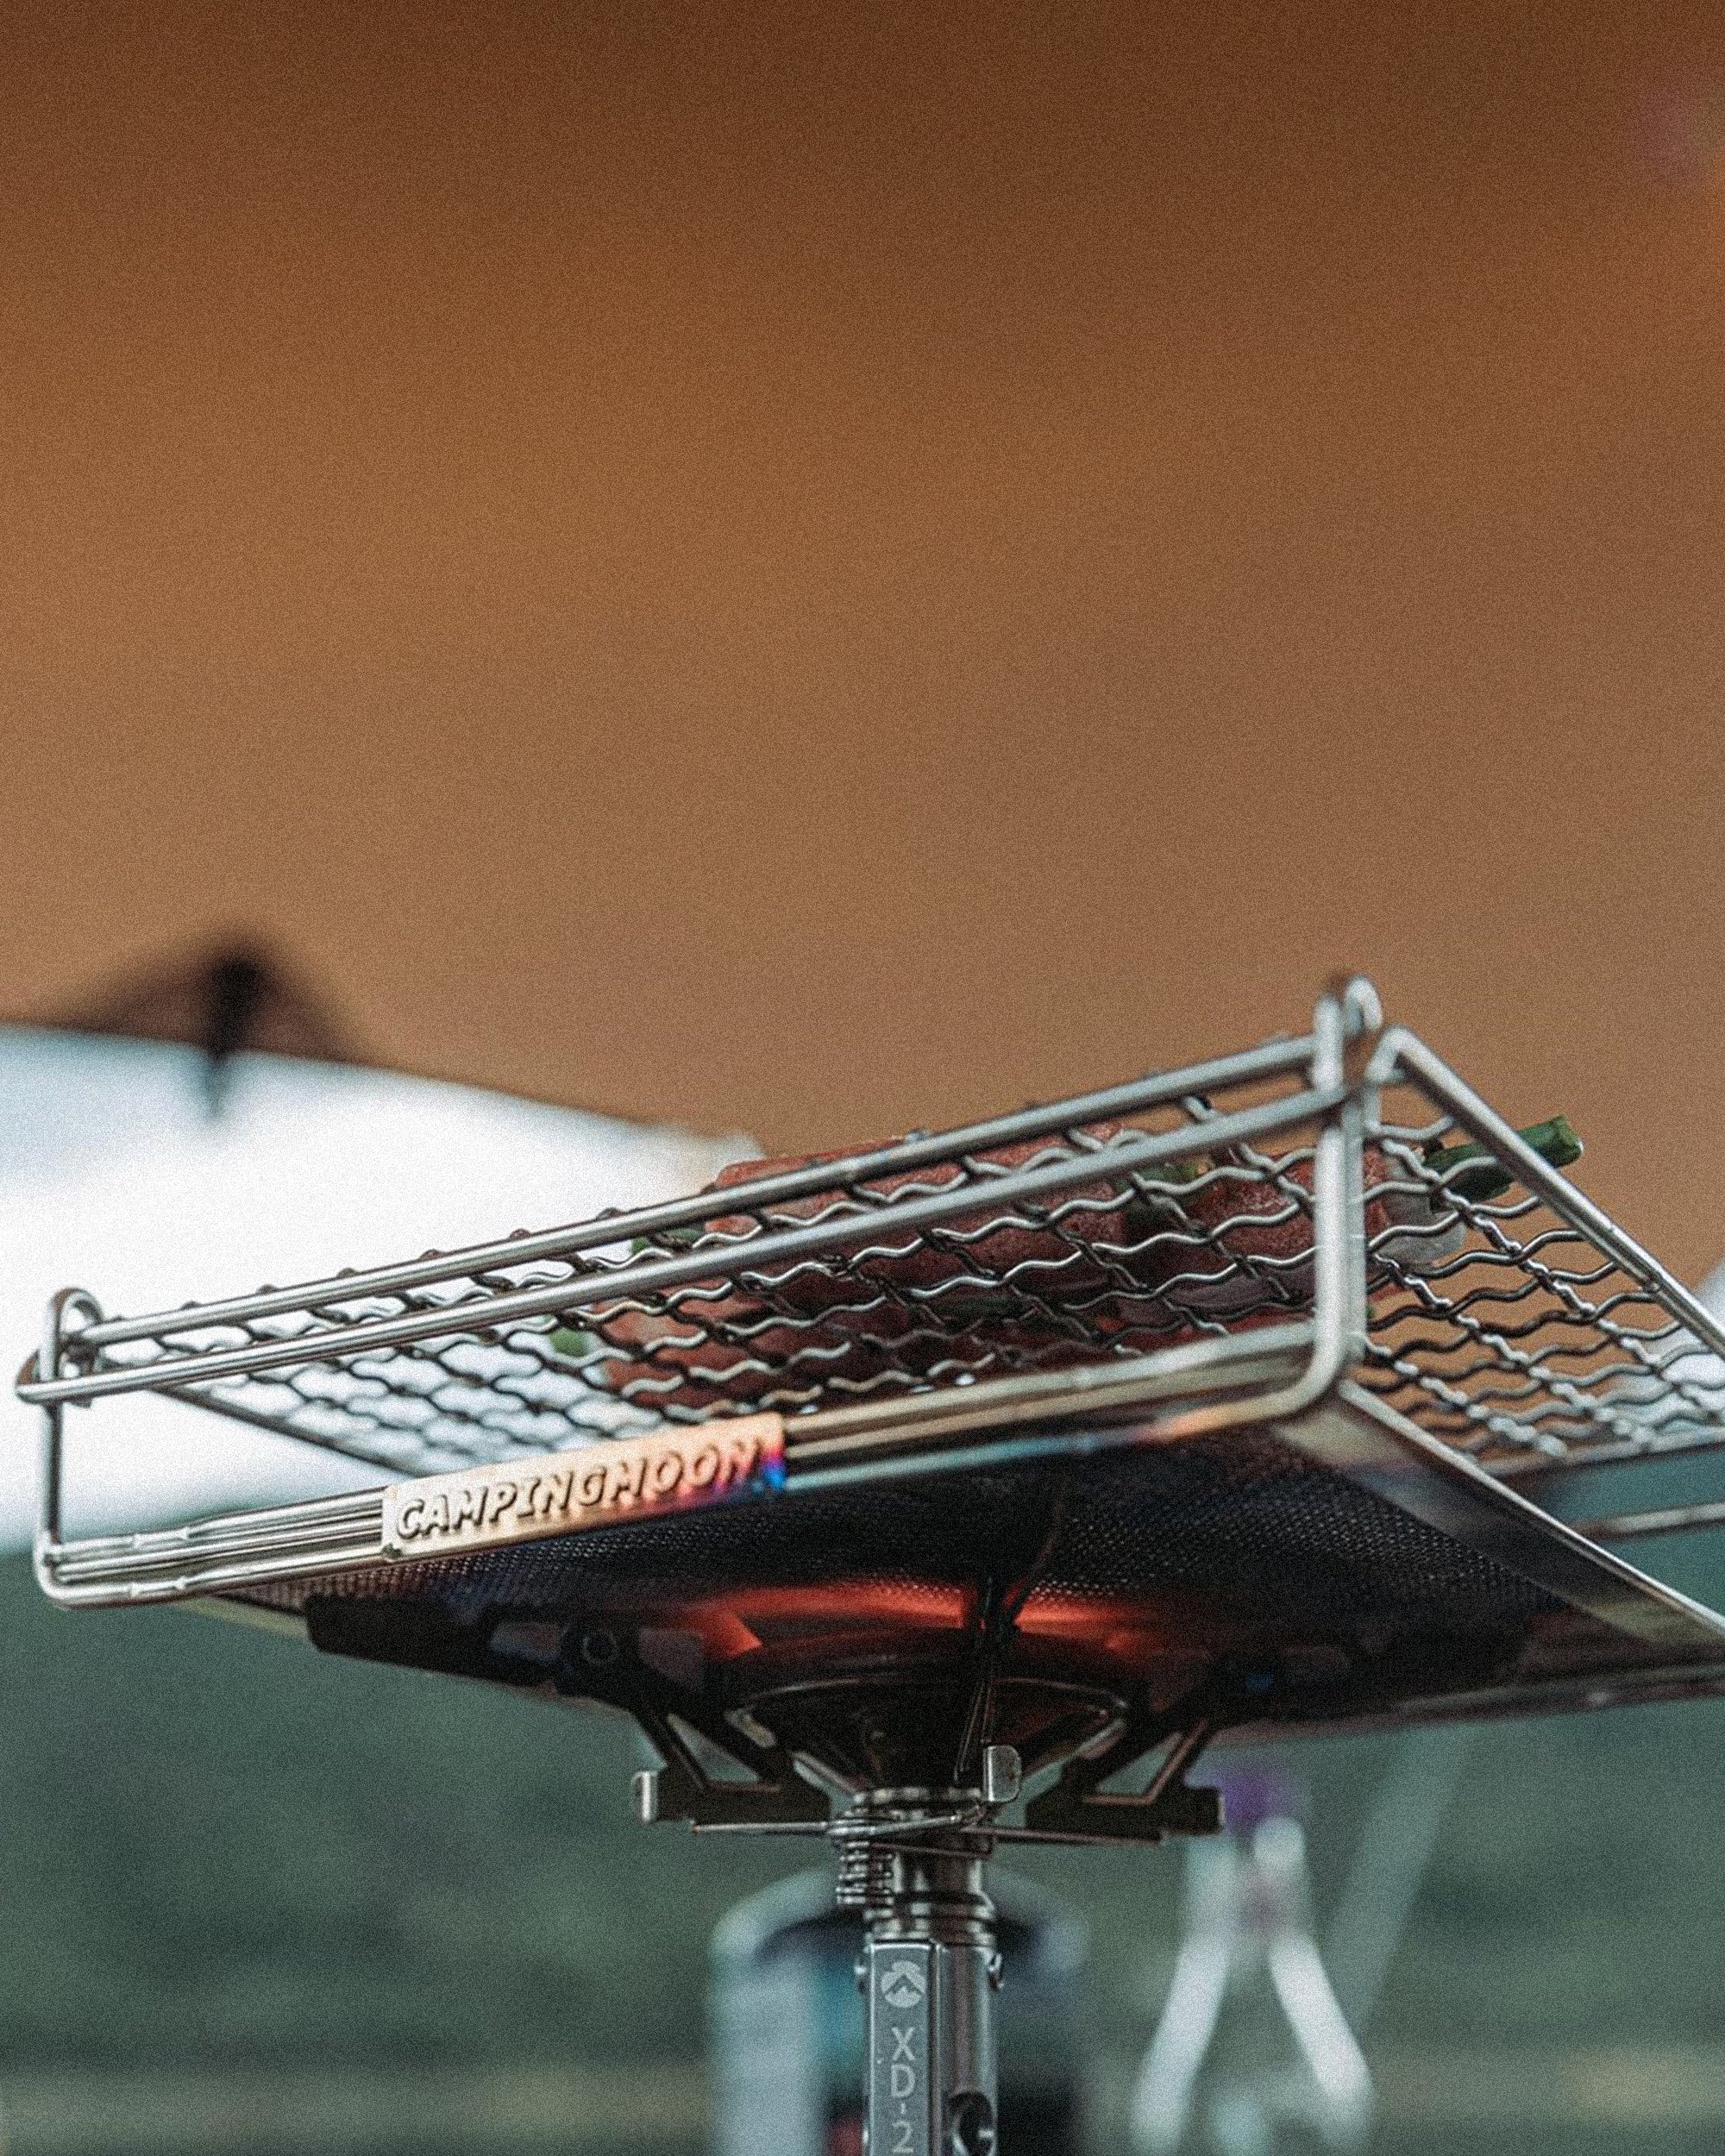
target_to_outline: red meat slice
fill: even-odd
[[[713,1219],[699,1244],[733,1265],[746,1261],[748,1241],[764,1233],[857,1214],[860,1195],[903,1201],[975,1183],[978,1211],[929,1232],[895,1226],[888,1202],[868,1244],[808,1260],[770,1260],[743,1275],[680,1290],[662,1307],[599,1306],[576,1320],[611,1352],[584,1364],[586,1376],[638,1404],[694,1412],[725,1403],[751,1405],[768,1395],[857,1396],[904,1382],[1031,1368],[1051,1369],[1095,1358],[1100,1339],[1114,1353],[1148,1351],[1188,1335],[1201,1322],[1261,1320],[1309,1302],[1313,1288],[1312,1160],[1295,1160],[1276,1181],[1225,1156],[1182,1171],[1194,1180],[1147,1191],[1100,1178],[1035,1208],[1051,1222],[988,1204],[987,1178],[1073,1157],[1072,1139],[1057,1135],[986,1150],[968,1167],[949,1160]],[[1366,1149],[1366,1234],[1384,1257],[1416,1272],[1452,1254],[1464,1232],[1452,1213],[1434,1214],[1423,1189],[1383,1188],[1406,1175],[1376,1148]],[[708,1188],[738,1189],[769,1176],[856,1156],[857,1150],[731,1163]],[[1109,1146],[1140,1135],[1132,1126],[1105,1122],[1088,1127],[1104,1168]]]

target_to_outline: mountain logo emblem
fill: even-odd
[[[888,1965],[880,1979],[880,1992],[888,2005],[899,2010],[908,2010],[921,2002],[926,1988],[925,1974],[919,1965],[910,1960],[898,1960]]]

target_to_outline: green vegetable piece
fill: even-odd
[[[1426,1164],[1446,1179],[1447,1191],[1472,1203],[1484,1203],[1500,1197],[1514,1188],[1517,1180],[1482,1143],[1443,1147],[1434,1142],[1425,1148]],[[1582,1156],[1583,1144],[1565,1117],[1559,1115],[1541,1123],[1522,1128],[1518,1135],[1552,1167],[1565,1169]]]
[[[704,1231],[699,1223],[690,1223],[684,1225],[661,1230],[655,1237],[637,1237],[630,1239],[630,1254],[631,1259],[651,1259],[665,1257],[668,1253],[693,1248],[698,1244]]]

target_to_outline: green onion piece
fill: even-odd
[[[1425,1163],[1446,1180],[1447,1192],[1473,1203],[1490,1202],[1514,1188],[1517,1180],[1482,1143],[1443,1146],[1434,1143],[1425,1148]],[[1552,1167],[1565,1169],[1581,1157],[1584,1145],[1565,1117],[1559,1115],[1541,1123],[1522,1128],[1518,1135]]]

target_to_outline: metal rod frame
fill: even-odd
[[[789,1440],[808,1461],[937,1438],[1183,1395],[1182,1433],[1289,1418],[1321,1401],[1360,1363],[1370,1344],[1363,1150],[1385,1087],[1409,1086],[1496,1159],[1529,1194],[1628,1280],[1697,1349],[1725,1361],[1725,1326],[1644,1247],[1555,1169],[1420,1039],[1402,1026],[1385,1028],[1375,989],[1358,979],[1335,984],[1318,1001],[1310,1033],[1058,1102],[643,1209],[411,1261],[142,1316],[108,1317],[86,1289],[65,1288],[51,1300],[43,1344],[19,1376],[18,1395],[43,1412],[38,1573],[48,1592],[76,1600],[77,1574],[128,1539],[63,1539],[65,1408],[152,1391],[309,1441],[303,1429],[210,1391],[220,1380],[309,1365],[338,1365],[409,1344],[488,1334],[508,1324],[835,1255],[1015,1203],[1030,1206],[1091,1187],[1301,1130],[1312,1130],[1310,1314],[1072,1369],[996,1377],[793,1416]],[[907,1197],[867,1193],[875,1210],[737,1238],[731,1257],[712,1245],[632,1263],[605,1258],[638,1242],[817,1195],[957,1160],[982,1181]],[[1243,1086],[1284,1085],[1282,1097],[1022,1169],[998,1170],[976,1154]],[[1725,1444],[1716,1404],[1678,1382],[1697,1425],[1663,1442],[1646,1438],[1626,1407],[1621,1437],[1565,1456],[1535,1450],[1492,1463],[1496,1473],[1634,1459]],[[546,1285],[470,1292],[488,1273],[550,1258],[590,1260],[592,1270]],[[342,1308],[372,1297],[459,1285],[466,1299],[381,1318],[347,1318]],[[199,1346],[192,1336],[275,1318],[304,1320],[293,1337]],[[299,1532],[294,1507],[278,1508],[280,1572],[292,1573]],[[114,1351],[152,1343],[160,1351],[149,1361],[114,1360]],[[363,1496],[352,1501],[356,1548],[371,1516]],[[1621,1535],[1637,1532],[1632,1516],[1609,1523]],[[183,1531],[188,1558],[199,1545],[196,1526]]]

